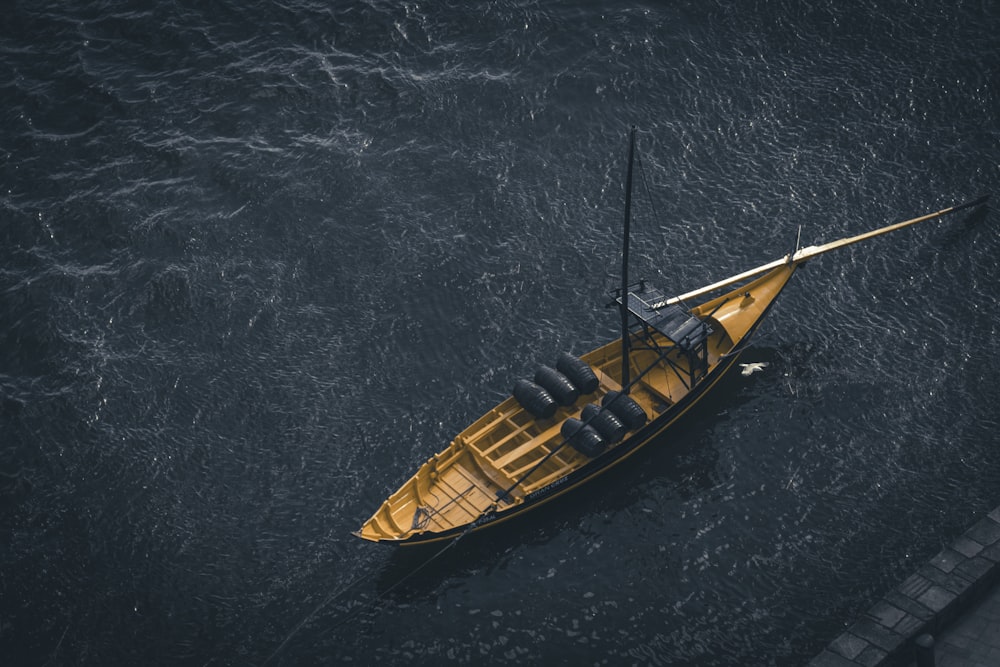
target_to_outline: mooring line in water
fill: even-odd
[[[284,648],[294,635],[298,633],[304,625],[325,607],[337,598],[342,596],[359,583],[370,577],[370,574],[362,574],[356,578],[345,587],[328,595],[319,605],[308,614],[287,634],[285,638],[271,654],[261,663],[261,667],[265,667]]]
[[[370,600],[350,611],[329,629],[336,630],[355,618],[362,612],[374,606],[415,575],[458,543],[471,529],[471,526],[404,576],[383,592],[378,594]],[[363,581],[372,577],[370,572],[359,576],[345,587],[328,595],[323,601],[300,621],[287,635],[274,651],[261,663],[261,667],[266,667],[284,648],[293,637],[314,617],[324,608],[332,602],[346,594],[350,590]]]

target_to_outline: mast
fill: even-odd
[[[628,303],[628,276],[631,199],[634,152],[636,129],[633,125],[630,129],[627,173],[626,177],[623,238],[620,312],[622,335],[622,379],[621,384],[624,392],[628,392],[630,381],[629,338],[628,323],[629,316]]]

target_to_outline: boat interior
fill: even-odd
[[[587,404],[601,405],[623,390],[622,341],[613,341],[580,357],[598,379],[596,389],[566,405],[560,405],[551,416],[535,416],[512,395],[458,434],[445,450],[430,458],[407,483],[388,499],[360,533],[370,539],[403,539],[419,531],[442,532],[469,524],[492,509],[500,513],[526,501],[529,495],[561,480],[592,460],[564,437],[563,426],[570,419],[580,419]],[[628,304],[632,317],[629,360],[629,397],[641,408],[645,419],[654,419],[683,398],[734,345],[725,327],[711,317],[676,304],[666,305],[663,293],[640,283],[628,292]],[[620,445],[622,441],[606,443],[608,449]]]

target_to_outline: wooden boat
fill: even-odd
[[[731,369],[796,269],[821,254],[983,203],[987,197],[834,242],[795,250],[779,259],[686,294],[670,297],[644,282],[628,283],[628,235],[634,129],[629,148],[622,283],[615,296],[622,322],[623,336],[577,358],[563,354],[555,367],[541,367],[533,382],[519,381],[512,395],[456,435],[447,448],[427,460],[354,534],[367,540],[407,545],[451,539],[518,516],[589,481],[660,436],[700,400]],[[693,305],[687,305],[726,288],[731,290]]]

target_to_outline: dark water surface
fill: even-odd
[[[731,379],[671,437],[550,510],[456,546],[399,588],[393,585],[427,555],[362,543],[350,534],[416,466],[535,367],[565,349],[579,353],[615,335],[616,316],[602,307],[616,279],[627,125],[638,124],[645,187],[637,189],[633,272],[679,293],[787,253],[800,224],[805,245],[830,240],[997,191],[1000,158],[1000,5],[994,2],[691,2],[687,3],[173,2],[13,3],[0,20],[0,654],[11,665],[441,664],[796,665],[809,660],[853,617],[1000,500],[998,298],[1000,242],[995,211],[958,216],[819,259],[795,278],[744,360],[771,362],[764,373]]]

